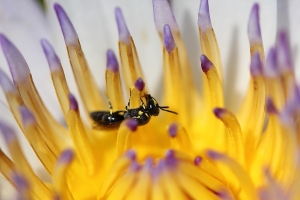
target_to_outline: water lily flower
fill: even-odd
[[[260,25],[260,7],[256,3],[252,7],[247,25],[249,49],[243,56],[248,57],[250,76],[249,85],[240,107],[230,111],[233,104],[237,102],[233,98],[231,106],[227,106],[224,101],[224,85],[228,76],[223,76],[221,53],[211,19],[209,1],[201,0],[195,25],[200,36],[190,46],[201,46],[201,52],[193,51],[185,43],[182,33],[167,0],[152,0],[154,22],[151,26],[157,31],[156,38],[161,44],[162,57],[152,62],[150,58],[157,53],[143,48],[144,53],[140,58],[140,47],[144,46],[135,41],[134,33],[130,29],[131,20],[126,20],[125,13],[130,11],[116,7],[113,12],[116,23],[116,32],[118,39],[118,59],[114,48],[107,50],[104,55],[106,60],[105,72],[95,75],[89,67],[85,55],[92,53],[84,50],[85,40],[81,41],[81,37],[68,14],[60,4],[53,4],[65,45],[67,55],[79,92],[70,86],[67,76],[66,60],[61,61],[52,43],[58,43],[47,32],[41,42],[41,49],[46,59],[40,62],[41,57],[37,56],[36,64],[47,62],[53,87],[60,106],[63,120],[58,119],[58,114],[52,111],[52,105],[42,97],[44,82],[37,84],[32,74],[37,68],[30,68],[22,51],[17,48],[17,43],[11,39],[9,34],[0,33],[0,44],[13,81],[1,67],[0,74],[0,82],[9,110],[3,104],[0,123],[0,135],[3,140],[0,147],[0,172],[7,182],[1,181],[0,197],[14,199],[227,199],[298,199],[299,195],[298,187],[300,184],[298,122],[300,90],[296,83],[292,51],[290,47],[288,33],[282,29],[272,35],[276,41],[265,56],[263,30]],[[162,62],[162,80],[156,79],[162,92],[162,99],[156,98],[148,78],[149,74],[158,74],[150,67],[144,74],[142,64],[142,58],[147,59],[147,66],[158,65]],[[19,128],[25,136],[32,150],[44,169],[45,176],[40,176],[34,168],[18,135]],[[188,60],[195,54],[202,71],[195,75],[193,68],[196,62]],[[95,79],[100,76],[105,82],[105,88],[100,92]],[[44,93],[48,93],[49,84],[45,83]],[[8,184],[15,188],[15,192],[9,192]],[[148,42],[145,34],[139,42]],[[197,85],[201,81],[201,93],[198,92]],[[15,127],[11,126],[11,117],[16,123]],[[37,10],[36,16],[43,15]],[[92,65],[98,61],[91,59]],[[88,38],[93,44],[94,38]],[[84,10],[85,16],[90,14]],[[48,23],[43,17],[41,21]],[[110,33],[106,33],[106,37],[110,37]],[[174,6],[174,10],[181,8]]]

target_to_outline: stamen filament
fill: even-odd
[[[245,197],[250,200],[258,200],[257,196],[256,195],[256,191],[254,186],[253,183],[250,178],[246,173],[244,169],[236,162],[230,158],[225,155],[221,154],[211,150],[208,150],[207,153],[209,157],[215,161],[220,162],[222,163],[219,163],[227,167],[235,176],[239,181],[240,183],[240,185],[245,193]]]
[[[68,172],[69,169],[73,159],[74,155],[73,151],[71,149],[67,149],[63,151],[58,160],[55,167],[53,175],[53,181],[55,189],[55,194],[54,199],[57,198],[58,195],[59,199],[64,200],[64,199],[73,200],[74,198],[68,186],[67,180]]]
[[[116,8],[115,12],[116,20],[118,25],[119,39],[118,46],[119,44],[119,54],[121,62],[122,73],[124,77],[125,81],[125,84],[126,88],[131,88],[135,81],[139,78],[145,79],[143,74],[138,56],[134,42],[128,30],[120,8]]]
[[[238,162],[243,166],[244,166],[245,162],[244,145],[243,144],[242,131],[239,123],[234,114],[233,114],[229,111],[225,109],[219,108],[215,108],[214,111],[215,115],[223,122],[226,127],[229,134],[230,139],[229,150],[229,156],[230,154],[232,158],[237,158]]]
[[[152,187],[152,172],[151,174],[152,162],[153,162],[151,158],[150,158],[146,160],[144,165],[143,166],[139,171],[135,185],[130,191],[128,196],[126,197],[129,199],[150,199],[152,195],[151,191]],[[143,193],[140,192],[143,191]]]
[[[54,164],[57,159],[57,158],[53,153],[45,141],[42,137],[44,134],[40,128],[39,127],[32,114],[27,108],[22,106],[20,109],[22,117],[23,124],[24,130],[24,134],[26,137],[29,143],[47,171],[52,175],[53,170],[54,168]]]
[[[121,82],[120,76],[118,63],[114,53],[112,50],[108,50],[106,56],[107,54],[107,68],[105,73],[106,85],[106,94],[109,99],[110,100],[113,107],[113,111],[122,110],[124,110],[125,107],[123,99],[123,95],[122,91]]]
[[[84,126],[80,117],[77,102],[73,95],[69,95],[70,106],[70,110],[68,115],[68,119],[67,121],[71,137],[76,148],[76,154],[78,157],[83,167],[86,169],[87,173],[91,175],[94,174],[97,168],[96,161],[93,149],[92,148],[93,144],[90,140],[87,134]]]
[[[41,43],[42,46],[48,62],[51,73],[52,82],[55,89],[56,95],[59,101],[62,110],[64,115],[64,118],[67,119],[67,115],[69,110],[69,106],[68,95],[70,93],[66,80],[64,72],[61,65],[60,61],[53,48],[47,40],[42,40]]]
[[[51,197],[51,193],[49,189],[36,175],[33,171],[28,162],[22,151],[18,141],[14,132],[10,127],[8,127],[1,122],[0,125],[0,131],[4,137],[6,143],[12,158],[15,163],[15,169],[27,179],[30,186],[31,186],[31,190],[32,194],[39,198],[50,199]]]
[[[15,171],[15,166],[13,162],[7,157],[1,149],[0,150],[0,163],[1,163],[0,167],[0,171],[3,176],[15,187],[17,186],[14,184],[12,179],[10,175],[11,175],[12,171]]]
[[[105,196],[107,191],[113,186],[116,181],[124,172],[130,165],[131,163],[135,161],[136,157],[136,155],[134,151],[130,150],[127,152],[116,160],[116,161],[111,167],[100,188],[97,199],[101,199]]]
[[[107,103],[105,99],[101,95],[96,84],[92,75],[89,69],[83,52],[76,32],[70,20],[60,5],[56,4],[54,6],[64,37],[68,53],[69,58],[73,72],[80,94],[83,99],[84,105],[88,114],[93,111],[107,108]]]

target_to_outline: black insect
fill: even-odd
[[[118,111],[114,112],[106,111],[95,111],[90,113],[90,117],[93,119],[94,123],[94,124],[93,128],[97,129],[106,128],[111,129],[118,128],[120,124],[125,118],[124,117],[124,113],[127,111]]]
[[[166,106],[159,106],[159,105],[155,99],[149,94],[148,94],[145,96],[146,100],[146,105],[140,97],[141,105],[139,108],[131,109],[129,109],[130,105],[130,99],[126,108],[127,112],[124,113],[124,117],[125,119],[130,118],[136,119],[137,120],[139,125],[144,125],[148,123],[150,120],[152,115],[153,116],[158,116],[160,111],[161,110],[175,114],[177,114],[176,112],[165,109],[170,107]]]
[[[130,105],[131,91],[130,92],[130,97],[128,103],[129,104],[125,107],[126,109],[127,110],[123,110],[112,112],[112,106],[110,102],[109,103],[110,107],[110,111],[95,111],[91,113],[90,114],[91,119],[92,118],[95,123],[95,124],[94,128],[101,129],[111,129],[118,128],[121,122],[125,119],[129,119],[129,118],[137,120],[139,126],[141,126],[147,124],[150,120],[152,115],[153,116],[158,116],[160,111],[161,110],[175,114],[177,114],[177,113],[173,111],[167,110],[168,106],[159,106],[159,105],[155,99],[149,94],[148,93],[145,97],[146,101],[146,105],[144,102],[141,97],[140,99],[141,103],[141,106],[137,108],[130,109]]]
[[[124,113],[128,112],[125,110],[123,110],[112,112],[113,109],[110,101],[108,100],[110,111],[95,111],[90,113],[90,117],[93,119],[94,123],[94,124],[93,128],[98,129],[113,129],[118,128],[121,122],[125,119],[124,117]]]

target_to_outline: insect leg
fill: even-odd
[[[113,110],[113,108],[111,103],[109,99],[107,97],[107,99],[109,106],[110,111],[109,111],[112,116]]]
[[[127,111],[130,107],[130,104],[132,93],[133,88],[130,88],[129,93],[130,94],[127,106],[125,108]]]

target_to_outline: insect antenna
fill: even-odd
[[[169,108],[169,106],[159,106],[160,109],[167,112],[172,113],[177,115],[179,113],[169,110],[165,109],[165,108]]]

